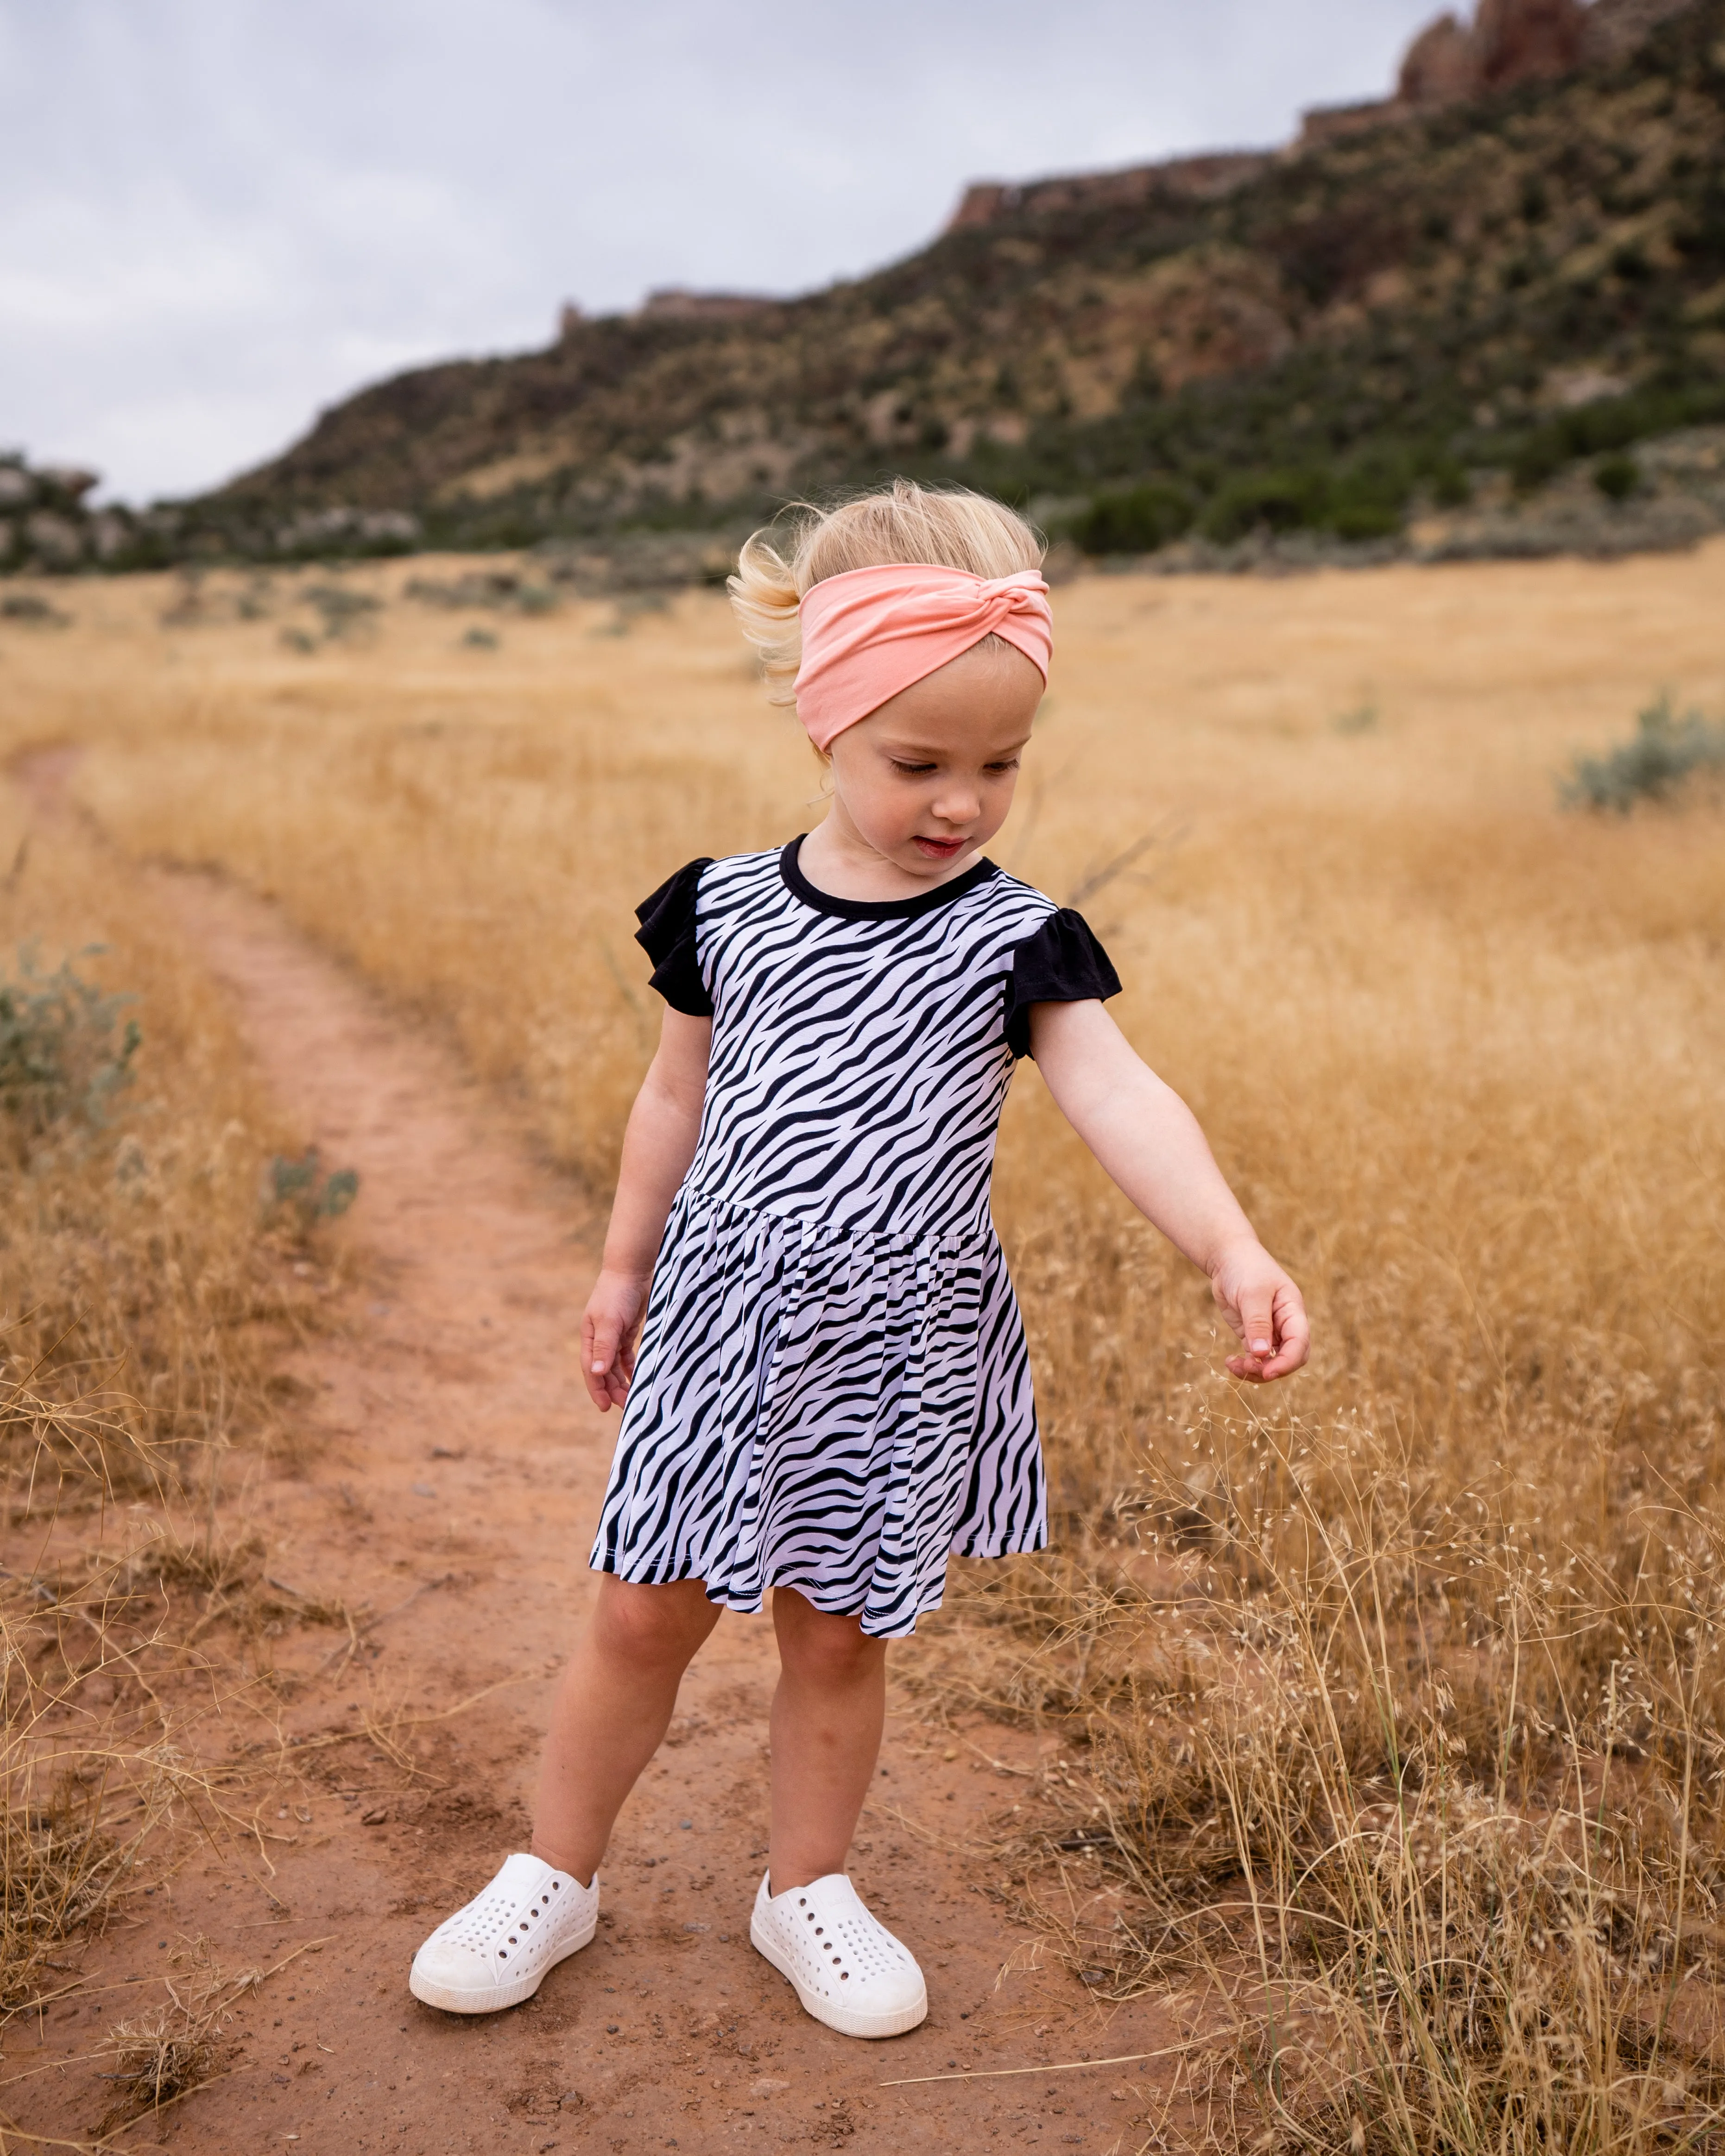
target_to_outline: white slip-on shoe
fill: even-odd
[[[792,1983],[805,2011],[841,2034],[870,2040],[900,2035],[916,2027],[927,2015],[927,1992],[921,1969],[908,1949],[870,1913],[847,1876],[839,1872],[775,1897],[770,1894],[768,1876],[762,1880],[752,1918],[751,1939],[757,1950]]]
[[[411,1966],[408,1987],[414,1996],[429,2005],[456,2014],[481,2014],[508,2008],[534,1994],[550,1969],[589,1943],[597,1927],[598,1903],[598,1874],[588,1887],[529,1854],[513,1854],[481,1893],[436,1928],[420,1947]]]

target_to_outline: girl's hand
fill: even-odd
[[[583,1318],[581,1340],[583,1375],[591,1398],[603,1413],[624,1404],[634,1373],[636,1347],[641,1329],[648,1283],[644,1276],[605,1269],[598,1276]]]
[[[1268,1383],[1291,1374],[1307,1362],[1310,1342],[1309,1325],[1300,1291],[1255,1238],[1227,1245],[1210,1269],[1213,1296],[1246,1352],[1227,1358],[1227,1368],[1237,1378],[1253,1383]]]

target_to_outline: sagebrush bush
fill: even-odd
[[[74,1121],[90,1129],[104,1126],[113,1096],[129,1082],[141,1035],[137,1019],[126,1014],[131,997],[106,992],[80,974],[69,958],[49,973],[39,969],[40,946],[26,944],[17,954],[15,978],[0,978],[0,1105],[14,1144],[26,1152],[54,1127]],[[90,947],[81,956],[100,956],[100,947]]]
[[[1567,805],[1625,814],[1640,803],[1667,801],[1695,775],[1725,769],[1725,725],[1710,722],[1697,710],[1679,715],[1667,690],[1638,714],[1636,731],[1629,742],[1600,757],[1577,756],[1560,791]]]

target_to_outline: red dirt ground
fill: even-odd
[[[289,932],[272,908],[206,877],[163,879],[184,928],[234,994],[266,1079],[329,1163],[361,1173],[352,1230],[363,1280],[331,1331],[293,1358],[295,1442],[259,1466],[232,1508],[268,1539],[270,1577],[302,1596],[384,1612],[349,1656],[346,1632],[294,1627],[278,1644],[290,1738],[351,1729],[367,1702],[424,1717],[412,1775],[364,1739],[314,1752],[262,1812],[270,1871],[244,1841],[196,1849],[82,1956],[89,1993],[7,2033],[3,2103],[36,2132],[88,2136],[109,2099],[89,2047],[120,2013],[161,1998],[160,1979],[200,1938],[223,1971],[293,1961],[244,2000],[228,2033],[224,2076],[116,2137],[202,2156],[255,2150],[578,2152],[852,2145],[858,2156],[923,2143],[1139,2150],[1150,2067],[1055,2065],[1154,2051],[1171,2032],[1154,2008],[1098,2009],[1065,1972],[1036,1970],[1036,1943],[987,1897],[980,1839],[1013,1802],[1034,1746],[986,1723],[938,1728],[900,1700],[853,1858],[860,1889],[924,1963],[932,2010],[921,2030],[885,2044],[850,2042],[812,2021],[747,1943],[748,1910],[765,1855],[765,1713],[777,1667],[769,1620],[727,1615],[691,1671],[668,1743],[626,1808],[606,1863],[600,1934],[512,2013],[463,2021],[415,2003],[404,1982],[416,1943],[526,1837],[526,1804],[551,1682],[593,1588],[585,1562],[615,1430],[585,1403],[573,1340],[593,1264],[593,1219],[444,1050]]]

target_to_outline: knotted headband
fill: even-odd
[[[1052,649],[1052,620],[1046,583],[1037,571],[1027,569],[993,581],[952,568],[893,563],[842,572],[814,585],[801,600],[802,660],[793,686],[798,716],[817,747],[824,752],[839,733],[991,634],[999,635],[1031,660],[1046,681]]]

